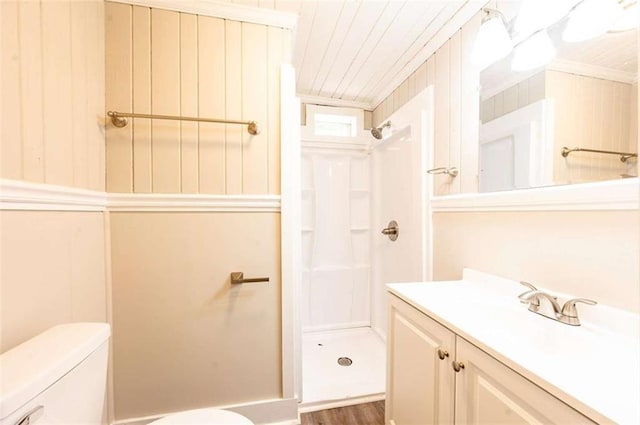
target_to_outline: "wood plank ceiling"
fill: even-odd
[[[234,3],[275,9],[299,14],[299,23],[296,31],[293,61],[297,75],[297,91],[299,95],[343,100],[374,106],[381,98],[380,94],[390,85],[429,41],[435,36],[439,29],[453,17],[467,1],[462,0],[226,0]]]

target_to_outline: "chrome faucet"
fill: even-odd
[[[529,304],[529,310],[541,315],[558,321],[562,323],[578,327],[580,323],[576,306],[576,303],[580,302],[591,305],[597,304],[596,301],[582,298],[578,298],[567,300],[561,308],[556,297],[545,292],[537,289],[532,285],[525,282],[520,282],[524,285],[532,289],[525,292],[518,297],[522,303]],[[550,304],[553,311],[552,313],[545,309],[540,308],[540,299],[546,299]]]

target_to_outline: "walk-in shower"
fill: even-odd
[[[424,238],[426,165],[424,144],[430,139],[423,134],[427,121],[423,119],[428,104],[426,95],[419,95],[382,124],[370,130],[360,127],[358,136],[350,139],[325,137],[302,139],[301,205],[302,275],[299,302],[302,361],[302,400],[300,410],[307,411],[383,399],[386,387],[386,312],[385,283],[423,280],[426,242]]]

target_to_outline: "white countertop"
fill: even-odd
[[[517,296],[528,289],[518,283],[466,269],[462,281],[402,283],[388,284],[388,291],[421,311],[596,422],[614,422],[622,424],[640,424],[640,343],[638,331],[640,316],[603,305],[590,306],[577,304],[582,326],[570,326],[528,311],[528,305],[520,303]],[[561,304],[569,297],[550,291],[558,296]]]

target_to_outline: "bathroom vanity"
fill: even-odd
[[[389,304],[386,423],[395,425],[452,423],[461,424],[532,423],[562,424],[595,423],[640,423],[640,381],[639,316],[604,305],[578,306],[582,326],[571,326],[531,312],[517,297],[528,289],[517,282],[466,269],[460,281],[387,284]],[[574,297],[555,293],[560,303]]]

